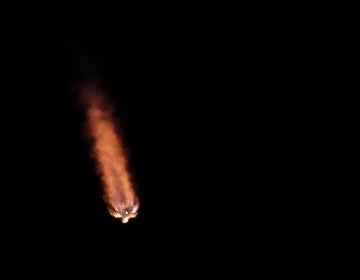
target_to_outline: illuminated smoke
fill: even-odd
[[[81,99],[86,109],[87,127],[89,134],[91,138],[93,155],[95,159],[98,171],[102,181],[104,193],[104,199],[107,204],[109,213],[116,218],[121,218],[123,223],[127,223],[129,219],[137,216],[137,211],[139,207],[139,201],[135,193],[128,168],[127,159],[121,136],[117,128],[113,113],[113,109],[109,100],[101,89],[95,85],[88,85],[81,88]]]

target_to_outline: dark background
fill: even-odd
[[[18,265],[22,257],[25,264],[35,260],[41,272],[50,267],[37,260],[36,256],[54,263],[55,276],[65,270],[70,262],[76,268],[85,260],[84,272],[92,272],[105,263],[101,278],[107,271],[119,278],[129,271],[132,277],[139,274],[166,274],[167,278],[180,275],[193,276],[190,266],[207,273],[219,269],[223,278],[226,271],[219,263],[224,262],[240,273],[251,262],[255,267],[253,271],[269,272],[259,265],[259,260],[283,269],[285,260],[292,261],[291,255],[299,251],[294,247],[308,248],[314,233],[313,227],[303,227],[308,221],[303,212],[312,217],[311,204],[323,200],[314,196],[314,187],[322,182],[307,178],[319,171],[320,161],[313,161],[312,151],[306,147],[313,146],[315,133],[322,127],[322,121],[314,124],[310,113],[321,107],[311,94],[321,89],[306,85],[305,81],[318,79],[318,69],[312,67],[313,40],[302,40],[309,33],[317,39],[323,28],[308,33],[301,30],[304,20],[303,15],[290,25],[291,11],[280,18],[265,7],[256,7],[253,11],[234,9],[232,14],[210,11],[203,7],[185,12],[175,9],[151,11],[144,7],[134,9],[130,14],[125,8],[103,13],[96,5],[91,13],[81,10],[70,16],[60,10],[43,12],[38,16],[21,6],[9,20],[3,17],[0,28],[1,106],[1,153],[0,223],[1,249],[5,260],[14,260],[16,268],[12,273],[27,271]],[[100,182],[90,157],[89,146],[83,136],[83,111],[79,106],[72,85],[97,77],[113,101],[130,155],[131,171],[138,190],[141,204],[138,217],[125,225],[109,215],[102,199]],[[305,259],[312,254],[314,247],[307,251]],[[316,216],[315,226],[323,218]],[[51,257],[59,257],[61,261],[54,261]],[[284,256],[279,262],[276,254]],[[314,54],[323,53],[320,47]],[[315,149],[324,144],[319,141]],[[309,127],[314,130],[305,134]]]
[[[120,20],[116,17],[88,18],[70,18],[49,26],[44,22],[12,27],[4,36],[3,66],[4,72],[3,111],[3,153],[4,175],[1,200],[4,229],[10,235],[21,233],[20,240],[52,240],[48,245],[61,247],[65,239],[72,244],[81,244],[89,250],[102,247],[108,253],[129,252],[131,260],[141,253],[150,260],[154,251],[160,250],[165,254],[189,250],[195,259],[197,251],[204,253],[236,246],[253,246],[267,240],[277,222],[277,206],[269,197],[274,197],[274,189],[269,188],[269,181],[280,184],[273,171],[277,163],[273,159],[277,130],[276,119],[280,117],[270,104],[275,100],[263,89],[271,86],[272,81],[262,74],[268,64],[262,48],[264,42],[258,40],[258,33],[252,34],[248,28],[236,29],[230,19],[209,21],[162,20]],[[101,196],[101,185],[90,157],[89,147],[83,135],[83,112],[72,89],[72,85],[94,77],[98,79],[115,104],[130,155],[131,171],[138,190],[141,204],[138,217],[125,225],[109,215]],[[187,240],[191,240],[196,246],[190,246]]]
[[[125,23],[114,18],[97,22],[90,21],[70,20],[45,28],[44,23],[15,26],[5,34],[3,57],[5,86],[3,94],[4,132],[4,163],[9,171],[3,174],[10,179],[3,189],[11,194],[1,196],[6,205],[5,218],[12,222],[28,224],[25,228],[53,227],[70,232],[86,227],[124,234],[130,232],[141,235],[147,230],[171,227],[190,228],[189,223],[201,223],[217,212],[219,207],[225,211],[228,192],[217,185],[218,173],[224,164],[217,157],[222,153],[221,132],[226,124],[221,121],[224,113],[231,113],[224,105],[223,93],[217,92],[227,86],[213,79],[219,57],[213,55],[213,33],[193,26],[186,27],[176,24],[169,26],[163,23]],[[141,209],[138,217],[125,226],[108,215],[101,197],[100,183],[89,155],[89,147],[83,136],[83,112],[72,89],[73,85],[94,77],[98,79],[115,104],[119,121],[123,127],[125,140],[131,156],[131,168],[141,201]],[[207,201],[208,195],[217,197],[220,201]]]

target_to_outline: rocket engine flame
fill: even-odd
[[[127,223],[130,218],[136,217],[139,206],[139,201],[137,197],[133,186],[128,168],[127,159],[122,140],[121,135],[117,129],[115,120],[113,114],[113,109],[109,101],[102,90],[94,85],[82,87],[81,94],[81,99],[86,108],[87,128],[92,141],[92,148],[98,171],[102,180],[103,187],[104,199],[108,207],[109,213],[116,218],[120,218],[123,223]]]

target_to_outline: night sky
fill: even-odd
[[[10,181],[5,188],[11,194],[2,196],[6,206],[6,215],[11,223],[23,223],[25,228],[58,228],[69,232],[88,227],[123,234],[130,231],[140,235],[150,229],[173,227],[186,228],[188,223],[208,220],[208,210],[198,206],[203,205],[212,179],[201,180],[202,176],[213,176],[216,163],[210,161],[222,151],[214,145],[222,128],[219,119],[219,111],[224,110],[217,98],[208,91],[206,84],[210,80],[207,58],[212,55],[205,44],[201,45],[195,29],[186,35],[179,26],[169,27],[160,23],[156,24],[133,23],[129,25],[113,19],[101,22],[67,21],[47,29],[36,24],[17,27],[17,32],[9,33],[4,58],[6,73],[6,88],[8,92],[4,94],[3,126],[6,144],[3,159],[10,171],[4,174]],[[123,128],[125,141],[130,154],[131,169],[141,202],[139,216],[125,225],[108,215],[101,196],[101,186],[90,157],[89,146],[83,134],[84,116],[72,85],[97,78],[106,92],[112,99],[117,110],[117,118]]]
[[[0,39],[1,93],[1,129],[0,248],[5,260],[13,260],[16,265],[12,275],[18,271],[29,272],[18,263],[22,257],[27,264],[38,254],[56,266],[46,278],[51,279],[63,271],[69,261],[76,268],[87,258],[83,271],[92,273],[102,261],[105,265],[100,279],[107,278],[105,271],[117,276],[110,279],[124,279],[124,271],[135,277],[142,273],[150,277],[165,273],[166,279],[197,277],[187,267],[212,274],[214,270],[220,270],[222,279],[231,279],[219,264],[223,260],[241,275],[242,269],[252,262],[256,271],[268,271],[258,264],[259,258],[283,268],[288,266],[274,257],[278,254],[291,263],[290,254],[309,245],[306,238],[313,239],[315,227],[302,226],[309,221],[302,213],[306,212],[311,216],[309,197],[313,200],[316,181],[306,177],[307,173],[316,174],[321,163],[313,160],[309,147],[314,144],[314,135],[322,126],[322,122],[314,123],[313,132],[306,132],[313,121],[308,105],[320,108],[310,95],[315,89],[303,85],[312,66],[304,49],[312,52],[313,43],[298,38],[295,29],[266,9],[260,16],[258,6],[251,15],[247,10],[233,9],[233,14],[206,11],[206,6],[175,15],[178,10],[150,12],[144,7],[131,11],[117,9],[103,13],[94,5],[92,13],[74,11],[71,16],[59,11],[60,17],[52,18],[51,12],[42,12],[43,19],[22,7],[27,17],[15,14],[1,25]],[[84,112],[78,101],[75,86],[96,79],[113,102],[130,158],[130,169],[140,201],[139,216],[125,224],[109,215],[102,197],[102,188],[84,132]],[[40,272],[50,267],[39,260]],[[52,261],[51,256],[64,256],[60,261]],[[77,277],[70,273],[61,278]],[[323,218],[318,215],[314,226]],[[307,254],[316,256],[309,248]],[[298,25],[305,21],[302,15]],[[313,80],[319,73],[312,73]],[[171,268],[168,275],[164,268]]]
[[[19,226],[25,240],[48,238],[55,240],[67,239],[90,247],[113,248],[109,251],[127,251],[133,258],[140,252],[151,259],[151,251],[162,247],[167,253],[183,249],[180,240],[192,240],[204,251],[235,246],[236,241],[230,243],[231,236],[238,240],[238,228],[245,244],[273,226],[274,220],[268,211],[270,191],[267,183],[273,176],[268,168],[275,163],[270,160],[275,150],[271,148],[277,126],[268,117],[274,113],[268,106],[271,97],[262,94],[271,81],[260,79],[259,66],[262,61],[259,45],[243,32],[236,39],[232,28],[221,28],[215,22],[206,25],[201,21],[186,25],[177,20],[170,24],[165,21],[124,21],[111,17],[97,21],[89,15],[88,20],[72,18],[45,29],[44,24],[21,25],[5,35],[3,62],[5,85],[2,94],[2,139],[6,142],[2,146],[3,179],[1,200],[4,231],[12,235],[15,227]],[[109,215],[102,198],[101,184],[90,156],[90,147],[83,134],[84,113],[77,101],[74,85],[94,78],[98,80],[115,105],[117,118],[123,130],[125,143],[130,155],[131,172],[138,191],[141,204],[138,217],[124,225]],[[238,53],[235,41],[243,38],[242,51]],[[210,235],[213,242],[205,241]]]

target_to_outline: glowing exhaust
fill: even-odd
[[[121,135],[118,130],[113,114],[113,108],[105,94],[100,88],[95,85],[88,85],[81,88],[81,101],[85,105],[87,121],[87,129],[91,139],[93,155],[96,163],[98,172],[101,178],[103,187],[104,199],[108,207],[109,213],[116,218],[120,218],[123,223],[127,223],[130,218],[136,217],[139,206],[139,201],[137,197],[133,186],[128,168],[127,159],[122,140]]]

